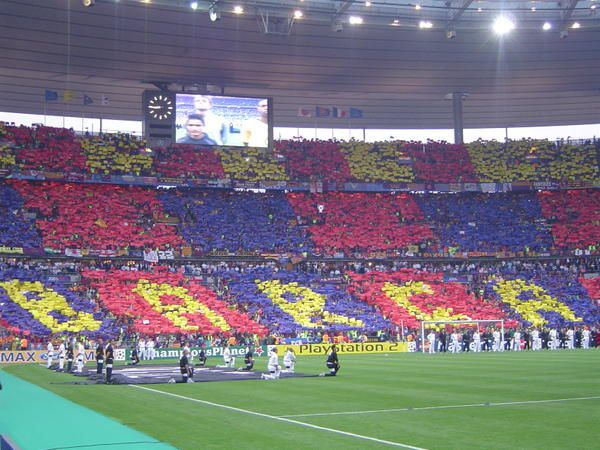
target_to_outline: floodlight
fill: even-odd
[[[494,22],[493,27],[494,32],[499,35],[504,35],[512,31],[515,27],[515,23],[506,16],[498,16]]]

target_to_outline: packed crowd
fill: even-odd
[[[577,255],[595,255],[599,249],[600,190],[582,190],[486,194],[474,193],[448,194],[368,193],[287,193],[280,191],[261,193],[226,190],[185,188],[164,190],[128,186],[9,180],[0,183],[0,215],[1,246],[62,253],[107,250],[127,256],[130,252],[156,249],[173,251],[176,256],[208,255],[223,252],[234,255],[263,254],[334,257],[374,258],[397,257],[465,257],[483,253],[494,256]]]
[[[379,183],[383,182],[442,183],[539,181],[566,182],[593,182],[599,179],[597,156],[600,144],[597,140],[578,145],[561,142],[528,139],[503,143],[492,141],[479,141],[465,146],[431,141],[425,143],[400,141],[369,143],[356,141],[284,140],[276,142],[272,153],[253,148],[234,148],[216,147],[199,149],[177,144],[164,148],[148,149],[144,140],[125,134],[102,134],[98,136],[76,136],[72,130],[39,126],[29,128],[0,125],[0,167],[14,172],[36,170],[107,175],[178,177],[193,179],[230,179],[248,181],[307,181]]]
[[[584,258],[571,260],[440,263],[413,263],[393,261],[370,264],[357,261],[347,263],[319,262],[299,264],[293,268],[273,262],[225,262],[183,263],[176,261],[161,266],[133,261],[94,260],[58,261],[3,257],[0,261],[0,326],[4,345],[13,345],[17,337],[29,339],[33,347],[50,335],[84,335],[91,339],[111,337],[126,341],[136,340],[141,336],[161,336],[173,340],[216,340],[283,342],[291,338],[317,343],[325,339],[339,342],[375,339],[406,338],[420,328],[421,321],[486,320],[503,320],[506,330],[535,329],[596,328],[600,323],[600,282],[598,260]]]

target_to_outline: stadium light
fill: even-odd
[[[493,24],[493,29],[496,34],[500,35],[504,35],[510,32],[515,29],[515,23],[506,16],[500,16],[496,18]]]
[[[349,24],[354,25],[359,25],[363,23],[363,21],[362,17],[358,16],[350,16],[349,19]]]
[[[194,1],[190,2],[190,8],[193,10],[197,10],[198,6],[198,2],[197,1]]]
[[[303,12],[300,10],[298,9],[294,11],[294,15],[293,13],[295,19],[301,19],[303,16]]]
[[[430,29],[433,27],[433,23],[430,21],[425,20],[421,20],[419,23],[419,28],[422,29]]]
[[[236,14],[243,14],[244,12],[244,10],[243,6],[239,5],[235,5],[233,9],[233,13]]]
[[[95,5],[95,0],[82,0],[82,5],[85,7],[91,7]]]
[[[581,26],[579,22],[574,22],[571,26],[572,29],[579,29]]]
[[[548,30],[552,29],[552,24],[549,22],[545,22],[542,27],[544,31],[548,31]]]

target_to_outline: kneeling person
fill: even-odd
[[[337,352],[337,349],[335,345],[332,345],[331,350],[326,360],[326,364],[329,369],[329,373],[323,373],[319,376],[336,376],[336,375],[340,368]]]
[[[180,369],[182,376],[181,383],[193,383],[193,367],[190,366],[189,360],[190,350],[185,348],[180,359]]]
[[[245,354],[244,359],[245,367],[241,368],[240,370],[249,371],[253,369],[254,362],[253,357],[253,347],[250,346]]]
[[[279,379],[281,370],[278,360],[277,347],[272,348],[268,363],[268,368],[269,374],[262,374],[260,378],[270,380]]]

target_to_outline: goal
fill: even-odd
[[[428,326],[432,326],[437,327],[441,325],[443,326],[448,325],[458,326],[465,325],[476,325],[479,332],[480,325],[493,324],[499,324],[501,331],[501,338],[500,342],[504,342],[504,319],[489,319],[483,320],[475,319],[473,320],[462,320],[440,321],[421,321],[421,344],[422,352],[425,353],[425,331]]]

